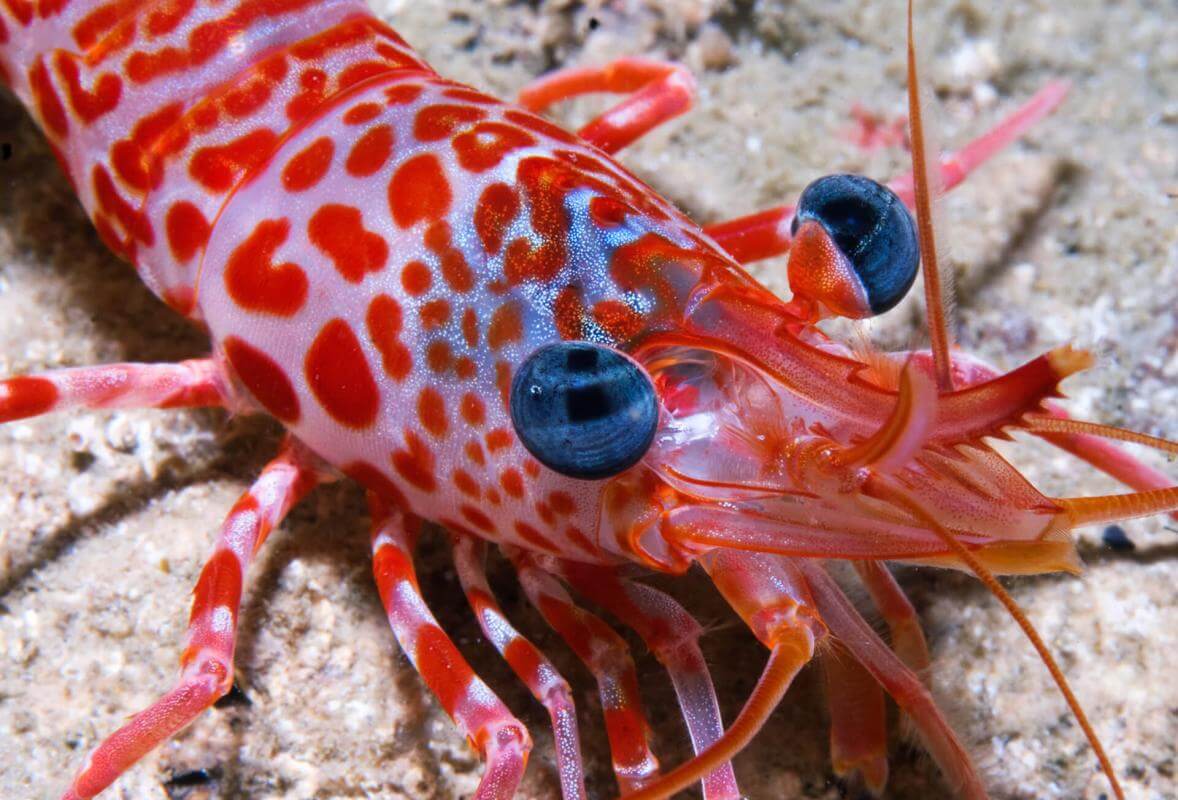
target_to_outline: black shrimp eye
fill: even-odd
[[[800,229],[809,222],[818,223],[837,249],[840,259],[853,273],[852,286],[838,286],[840,265],[830,264],[828,259],[809,258],[804,268],[831,274],[816,276],[797,275],[797,285],[819,294],[830,292],[837,295],[830,307],[837,313],[858,318],[883,313],[897,304],[913,285],[919,264],[919,245],[913,219],[896,194],[881,184],[862,176],[838,174],[824,177],[813,182],[802,192],[790,230],[797,237]],[[791,262],[790,282],[795,283],[794,267]],[[852,295],[859,295],[860,303],[850,302]]]
[[[659,418],[658,400],[650,378],[643,368],[614,349],[587,342],[563,342],[544,346],[530,355],[515,374],[510,391],[510,411],[515,431],[527,450],[548,468],[569,477],[591,480],[613,476],[636,464],[650,448]]]

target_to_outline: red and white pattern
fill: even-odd
[[[996,572],[1037,571],[1075,566],[1064,532],[1073,525],[1174,509],[1178,488],[1097,439],[1106,428],[1041,416],[1060,379],[1086,365],[1081,354],[1059,349],[1003,376],[954,354],[956,392],[920,394],[903,362],[928,372],[927,352],[862,362],[752,280],[739,265],[785,252],[790,245],[788,205],[702,229],[617,163],[611,155],[690,106],[695,83],[682,67],[637,59],[548,75],[509,104],[440,77],[359,0],[0,0],[0,76],[34,113],[105,243],[132,262],[154,293],[211,333],[213,357],[174,365],[120,364],[0,381],[0,423],[67,408],[215,406],[270,413],[291,432],[283,450],[230,512],[198,583],[177,686],[97,747],[64,796],[91,798],[230,689],[237,618],[247,567],[271,530],[311,487],[342,472],[367,487],[373,518],[373,567],[380,596],[401,647],[488,765],[476,798],[512,798],[532,747],[528,733],[469,666],[423,602],[411,557],[421,519],[442,523],[452,534],[459,576],[484,633],[551,715],[564,800],[586,796],[572,697],[566,681],[505,617],[482,575],[484,541],[505,547],[527,596],[597,678],[618,784],[638,798],[661,798],[700,780],[708,800],[740,797],[729,759],[750,739],[824,639],[836,639],[825,652],[835,770],[879,792],[886,778],[885,691],[907,712],[952,782],[967,798],[985,797],[977,772],[915,673],[929,664],[914,612],[880,558],[962,565],[950,535]],[[709,426],[669,428],[645,461],[610,481],[577,481],[545,469],[522,448],[509,421],[508,388],[519,363],[539,347],[558,340],[591,340],[626,350],[651,370],[668,421],[715,401]],[[698,561],[772,655],[746,707],[726,731],[698,642],[702,629],[668,596],[618,573],[627,561],[673,573]],[[1009,427],[1026,427],[1146,491],[1123,498],[1049,499],[981,443]],[[669,671],[698,756],[662,776],[649,742],[633,660],[622,637],[570,595],[569,588],[631,625]],[[1003,124],[940,165],[950,186],[1056,106],[1067,87],[1052,83]],[[891,630],[893,652],[860,617],[821,565],[824,558],[851,558]],[[620,103],[573,135],[538,115],[551,104],[595,91],[625,94]],[[730,384],[676,381],[674,368],[707,352]],[[910,203],[915,182],[906,175],[892,185]]]

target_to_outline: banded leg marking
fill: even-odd
[[[474,796],[475,800],[511,800],[522,777],[531,747],[531,739],[526,729],[493,692],[475,673],[437,622],[421,594],[412,560],[412,553],[421,525],[420,520],[390,507],[370,494],[369,501],[373,519],[372,544],[374,578],[391,627],[400,646],[444,709],[482,757],[487,766]]]
[[[614,770],[623,794],[636,790],[657,777],[659,764],[649,745],[650,728],[640,698],[635,667],[628,646],[622,638],[600,618],[576,605],[558,580],[534,563],[522,552],[512,550],[507,553],[515,565],[520,582],[529,600],[592,673],[598,685]]]
[[[265,467],[251,488],[242,495],[224,521],[211,557],[207,560],[195,588],[185,650],[181,657],[181,674],[174,688],[103,741],[89,756],[62,799],[77,800],[94,797],[151,750],[180,731],[231,688],[236,631],[245,575],[253,557],[274,527],[278,525],[292,507],[316,485],[328,479],[315,458],[292,438],[287,439],[279,455]]]
[[[548,659],[509,622],[494,597],[487,582],[484,563],[486,550],[483,542],[471,536],[456,536],[451,540],[456,570],[465,593],[485,636],[504,658],[515,673],[548,712],[552,723],[558,771],[561,785],[562,800],[584,800],[586,796],[583,764],[574,703],[569,685]]]
[[[667,594],[644,584],[620,578],[613,569],[562,561],[559,573],[580,593],[632,628],[664,667],[671,679],[696,755],[718,741],[724,730],[713,682],[699,645],[702,629],[697,621],[677,602]],[[725,762],[702,780],[705,800],[738,800],[742,797],[730,762]]]
[[[100,409],[171,408],[228,405],[228,399],[222,389],[227,383],[220,368],[212,358],[206,358],[173,363],[148,364],[124,363],[62,369],[0,380],[0,423],[8,422],[72,408]]]

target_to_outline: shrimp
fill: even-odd
[[[450,530],[458,575],[485,632],[551,714],[562,790],[569,798],[583,794],[571,695],[552,665],[509,625],[481,573],[484,541],[499,545],[511,560],[525,594],[598,679],[618,786],[633,796],[662,796],[702,778],[707,797],[734,796],[736,783],[726,762],[756,730],[803,662],[820,655],[830,687],[835,769],[879,791],[884,781],[878,732],[848,728],[856,692],[874,707],[884,686],[916,722],[935,757],[966,797],[984,793],[970,760],[911,670],[928,660],[908,618],[896,620],[893,656],[864,626],[823,567],[822,557],[859,559],[865,585],[886,601],[896,590],[880,559],[969,567],[1007,601],[990,573],[1072,568],[1066,527],[1173,508],[1169,484],[1120,500],[1049,499],[1022,483],[1002,459],[983,448],[958,462],[952,448],[1017,427],[1037,432],[1094,458],[1112,452],[1084,437],[1106,434],[1172,450],[1167,442],[1045,416],[1039,406],[1062,378],[1089,363],[1079,350],[1058,349],[1004,375],[950,350],[945,325],[933,323],[933,352],[864,362],[817,331],[820,315],[863,316],[897,302],[914,275],[917,228],[929,286],[937,274],[927,206],[915,181],[918,228],[874,185],[843,179],[816,183],[775,226],[797,219],[789,270],[794,299],[786,306],[758,287],[732,261],[764,216],[702,232],[606,157],[658,122],[684,109],[691,81],[681,69],[629,60],[612,72],[563,73],[524,92],[523,104],[537,110],[589,84],[638,92],[580,132],[580,142],[543,121],[436,78],[395,36],[387,36],[384,71],[358,59],[299,82],[309,121],[269,140],[265,133],[193,129],[211,141],[177,143],[194,184],[144,162],[105,162],[91,140],[77,146],[53,108],[56,88],[83,118],[113,93],[98,75],[85,96],[71,93],[69,59],[31,60],[29,94],[75,179],[105,241],[136,261],[148,287],[213,333],[215,359],[18,378],[4,385],[9,417],[74,405],[221,405],[238,412],[265,410],[294,434],[232,509],[198,584],[182,679],[172,693],[105,743],[85,765],[66,796],[89,796],[229,688],[242,575],[270,530],[307,491],[344,473],[369,490],[376,578],[395,634],[424,678],[488,764],[477,796],[510,797],[529,753],[529,733],[474,674],[420,601],[411,558],[419,515]],[[724,730],[686,614],[659,592],[616,570],[624,560],[673,574],[699,562],[772,656],[745,710]],[[698,758],[661,775],[652,753],[626,643],[574,599],[570,589],[632,625],[667,667],[684,705]],[[850,259],[833,211],[849,194],[890,220],[868,254],[885,277]],[[250,81],[235,78],[229,91],[198,102],[223,114],[251,101]],[[463,169],[494,179],[457,186],[430,141],[449,141]],[[304,201],[262,216],[272,199],[301,194]],[[594,435],[572,440],[592,400]],[[138,187],[146,196],[143,213],[119,200]],[[281,59],[245,60],[262,77]],[[337,125],[369,126],[350,141]],[[1131,478],[1159,482],[1154,474],[1132,466]],[[687,636],[667,641],[666,623]],[[359,178],[357,193],[333,194]]]

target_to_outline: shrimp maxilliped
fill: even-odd
[[[528,730],[470,666],[426,604],[412,559],[423,519],[446,528],[460,584],[485,636],[549,714],[561,792],[567,800],[587,796],[573,693],[555,666],[509,619],[485,578],[485,549],[497,546],[512,564],[525,597],[596,678],[617,786],[627,798],[662,798],[698,782],[709,800],[740,797],[731,760],[758,732],[804,664],[821,661],[831,707],[831,757],[838,776],[878,795],[887,783],[885,695],[899,703],[955,792],[973,799],[987,796],[979,771],[920,678],[931,658],[912,609],[884,561],[950,566],[976,574],[1025,629],[1062,690],[1119,798],[1123,796],[1110,761],[1044,644],[993,575],[1078,570],[1071,529],[1176,510],[1178,486],[1106,443],[1112,438],[1175,453],[1174,442],[1068,418],[1053,402],[1062,380],[1094,363],[1087,351],[1061,345],[1005,373],[955,348],[942,303],[930,196],[955,184],[1060,104],[1067,86],[1050,82],[989,133],[940,163],[929,157],[916,89],[910,99],[913,174],[885,183],[839,173],[812,182],[795,204],[700,228],[612,156],[692,105],[696,82],[683,66],[638,57],[545,75],[509,104],[440,76],[396,33],[355,0],[147,3],[0,5],[0,74],[37,118],[101,236],[166,303],[210,332],[212,356],[178,363],[117,364],[24,375],[0,382],[0,422],[66,409],[214,407],[269,414],[289,432],[278,454],[230,510],[196,584],[180,678],[172,689],[92,750],[64,797],[92,797],[230,691],[246,574],[272,530],[315,487],[347,476],[365,487],[372,519],[372,569],[397,642],[486,765],[476,798],[514,797],[533,745]],[[635,567],[677,575],[698,564],[770,655],[740,715],[724,720],[698,640],[703,630],[674,599],[635,579]],[[1018,429],[1082,457],[1137,491],[1101,497],[1052,497],[1040,492],[986,442]],[[697,756],[672,770],[659,767],[629,646],[583,599],[623,621],[649,646],[670,675]],[[932,349],[884,354],[842,344],[820,330],[830,317],[861,319],[888,312],[912,286],[922,265]],[[557,102],[604,91],[624,99],[573,134],[540,115]],[[889,625],[890,645],[871,628],[827,570],[831,560],[847,560]],[[787,253],[791,299],[781,301],[746,273],[742,265]],[[909,21],[909,86],[918,86]]]

